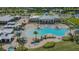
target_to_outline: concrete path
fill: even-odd
[[[29,39],[27,43],[26,42],[25,47],[30,48],[28,49],[32,48],[36,48],[41,47],[46,43],[49,42],[53,42],[51,41],[56,42],[62,41],[62,40],[55,38],[51,39],[45,39],[42,41],[36,44],[31,44],[32,40]]]
[[[17,41],[16,42],[17,38],[16,36],[13,41],[9,44],[5,44],[1,47],[3,47],[3,49],[8,50],[9,47],[14,47],[14,48],[18,46],[18,42]]]

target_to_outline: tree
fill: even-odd
[[[69,32],[70,40],[70,41],[74,42],[74,37],[71,32],[70,34]]]
[[[0,51],[2,51],[3,50],[2,45],[3,45],[1,41],[0,44]]]
[[[19,42],[19,47],[16,48],[17,51],[24,51],[29,50],[25,47],[24,46],[25,42],[26,44],[26,39],[25,41],[23,37],[19,37],[17,40],[18,44]]]
[[[16,51],[27,51],[29,49],[26,47],[23,46],[25,45],[22,45],[18,47],[17,46]]]
[[[32,32],[35,34],[35,38],[37,38],[37,36],[38,32],[36,31]]]
[[[75,34],[74,39],[77,44],[79,44],[79,34]]]

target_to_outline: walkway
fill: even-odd
[[[31,44],[32,40],[29,39],[27,43],[26,42],[25,47],[30,48],[28,49],[32,48],[36,48],[41,47],[48,42],[53,42],[51,41],[56,42],[62,41],[60,40],[62,39],[53,38],[51,39],[45,39],[42,41],[36,44]]]
[[[18,46],[18,42],[15,40],[17,40],[16,36],[13,41],[11,43],[3,45],[3,47],[2,45],[3,49],[8,50],[9,47],[14,47],[14,48]]]

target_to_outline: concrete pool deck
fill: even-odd
[[[30,49],[31,48],[37,48],[43,46],[45,43],[53,41],[56,42],[62,41],[59,37],[59,36],[55,38],[49,39],[44,40],[35,45],[30,43],[33,41],[32,38],[27,38],[27,35],[24,35],[25,31],[27,31],[28,29],[37,28],[38,24],[28,24],[25,26],[25,30],[22,34],[25,38],[26,37],[28,42],[24,45],[26,47]],[[52,25],[48,25],[44,24],[46,25],[39,25],[42,27],[49,27],[50,26],[52,28],[56,28],[54,27],[58,26],[62,28],[70,28],[64,24],[58,24]],[[64,25],[64,26],[63,27],[63,25]]]
[[[40,42],[36,44],[32,44],[30,43],[34,40],[30,39],[28,41],[24,46],[30,49],[31,48],[36,48],[41,47],[48,42],[58,42],[63,41],[61,39],[53,38],[54,39],[50,38],[52,39],[45,39]]]
[[[27,38],[27,35],[24,34],[26,30],[27,32],[28,29],[37,28],[38,26],[43,27],[48,27],[55,28],[57,26],[61,28],[69,28],[67,25],[63,24],[50,24],[52,25],[46,24],[45,25],[43,24],[29,23],[31,24],[26,24],[26,25],[24,29],[24,30],[21,35],[24,37],[25,37],[26,41],[27,39],[27,44],[26,42],[24,46],[30,49],[31,48],[35,48],[42,47],[45,43],[53,41],[56,42],[63,41],[58,37],[50,39],[46,39],[45,41],[45,39],[40,42],[37,44],[31,44],[32,40],[33,42],[32,38]],[[16,41],[17,39],[16,37],[12,42],[11,44],[7,44],[3,45],[4,50],[5,49],[8,49],[10,47],[18,47],[19,45],[20,44]],[[24,19],[22,19],[18,21],[17,24],[22,24],[23,20]]]

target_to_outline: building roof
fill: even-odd
[[[4,16],[0,16],[0,21],[9,21],[13,19],[15,17],[8,15]]]
[[[0,34],[4,31],[0,30]]]
[[[79,34],[79,29],[75,30],[75,33],[78,34]]]
[[[41,16],[33,16],[29,18],[31,19],[36,18],[40,20],[50,20],[59,19],[60,17],[56,15],[54,16],[48,15],[45,15]]]
[[[13,32],[13,29],[10,29],[6,28],[8,29],[3,29],[2,32],[5,33],[9,33]]]
[[[7,36],[3,35],[0,36],[0,40],[5,39],[10,39],[15,35],[13,34],[8,34]]]
[[[6,23],[9,25],[13,25],[17,22],[10,22]]]
[[[41,16],[32,16],[29,18],[39,18]]]
[[[14,25],[6,25],[5,24],[4,29],[7,28],[14,28],[16,26]]]
[[[45,15],[43,16],[42,16],[38,19],[43,20],[53,20],[60,17],[56,16],[52,16],[46,15],[48,16]]]

